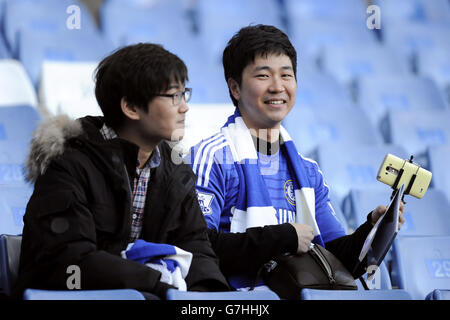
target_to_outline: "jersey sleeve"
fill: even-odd
[[[323,174],[319,167],[317,163],[314,163],[315,171],[315,192],[316,220],[324,242],[325,243],[340,237],[346,235],[345,231],[343,227],[337,218],[330,200],[329,195],[329,187],[326,183],[324,179]]]
[[[196,191],[200,207],[202,211],[207,224],[208,228],[218,230],[219,228],[222,213],[224,209],[226,193],[226,182],[225,171],[221,164],[220,156],[222,153],[222,149],[217,150],[217,146],[222,144],[218,144],[215,148],[199,148],[198,146],[191,148],[189,163],[196,177]]]

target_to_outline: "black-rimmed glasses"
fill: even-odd
[[[192,88],[185,88],[185,91],[181,92],[177,92],[173,94],[155,94],[155,96],[170,97],[172,97],[172,102],[173,106],[178,106],[181,102],[181,101],[183,97],[186,103],[189,102],[190,99],[192,95]]]

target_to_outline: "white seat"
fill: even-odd
[[[72,61],[68,62],[54,61],[44,61],[42,65],[41,81],[39,87],[39,96],[43,109],[52,115],[65,114],[73,118],[82,117],[88,115],[103,115],[95,97],[95,91],[94,72],[97,65],[97,61],[81,62]]]
[[[0,60],[0,74],[2,75],[0,78],[0,107],[6,106],[23,105],[29,105],[37,108],[37,96],[32,84],[23,66],[19,61],[11,59],[6,59],[4,60]]]
[[[184,138],[177,144],[177,148],[181,153],[186,154],[189,148],[200,142],[203,139],[205,139],[220,131],[221,127],[225,124],[229,116],[233,114],[235,109],[234,105],[230,104],[189,104],[189,110],[186,115],[185,126],[185,131]]]

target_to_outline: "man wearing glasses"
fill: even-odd
[[[162,273],[145,265],[146,260],[135,261],[123,253],[137,243],[168,244],[191,254],[190,265],[184,279],[188,290],[203,291],[228,291],[228,284],[219,269],[215,255],[207,238],[206,225],[197,201],[194,176],[189,166],[171,162],[171,149],[165,140],[170,140],[176,131],[178,137],[182,136],[191,89],[184,86],[188,78],[186,65],[176,56],[155,44],[138,44],[120,49],[101,61],[96,71],[96,97],[104,117],[89,116],[76,120],[61,116],[47,120],[35,133],[26,166],[27,178],[36,185],[25,214],[19,276],[15,294],[20,295],[25,288],[34,288],[67,290],[68,266],[78,266],[81,279],[78,290],[131,288],[141,291],[147,299],[157,298],[164,299],[169,288],[178,288],[161,278]]]

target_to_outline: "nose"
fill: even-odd
[[[186,113],[189,109],[189,107],[185,100],[186,99],[181,99],[181,102],[179,106],[179,112],[182,113]]]
[[[285,91],[285,89],[283,85],[282,80],[280,77],[273,77],[272,80],[271,85],[270,83],[269,90],[270,92],[279,93]]]

